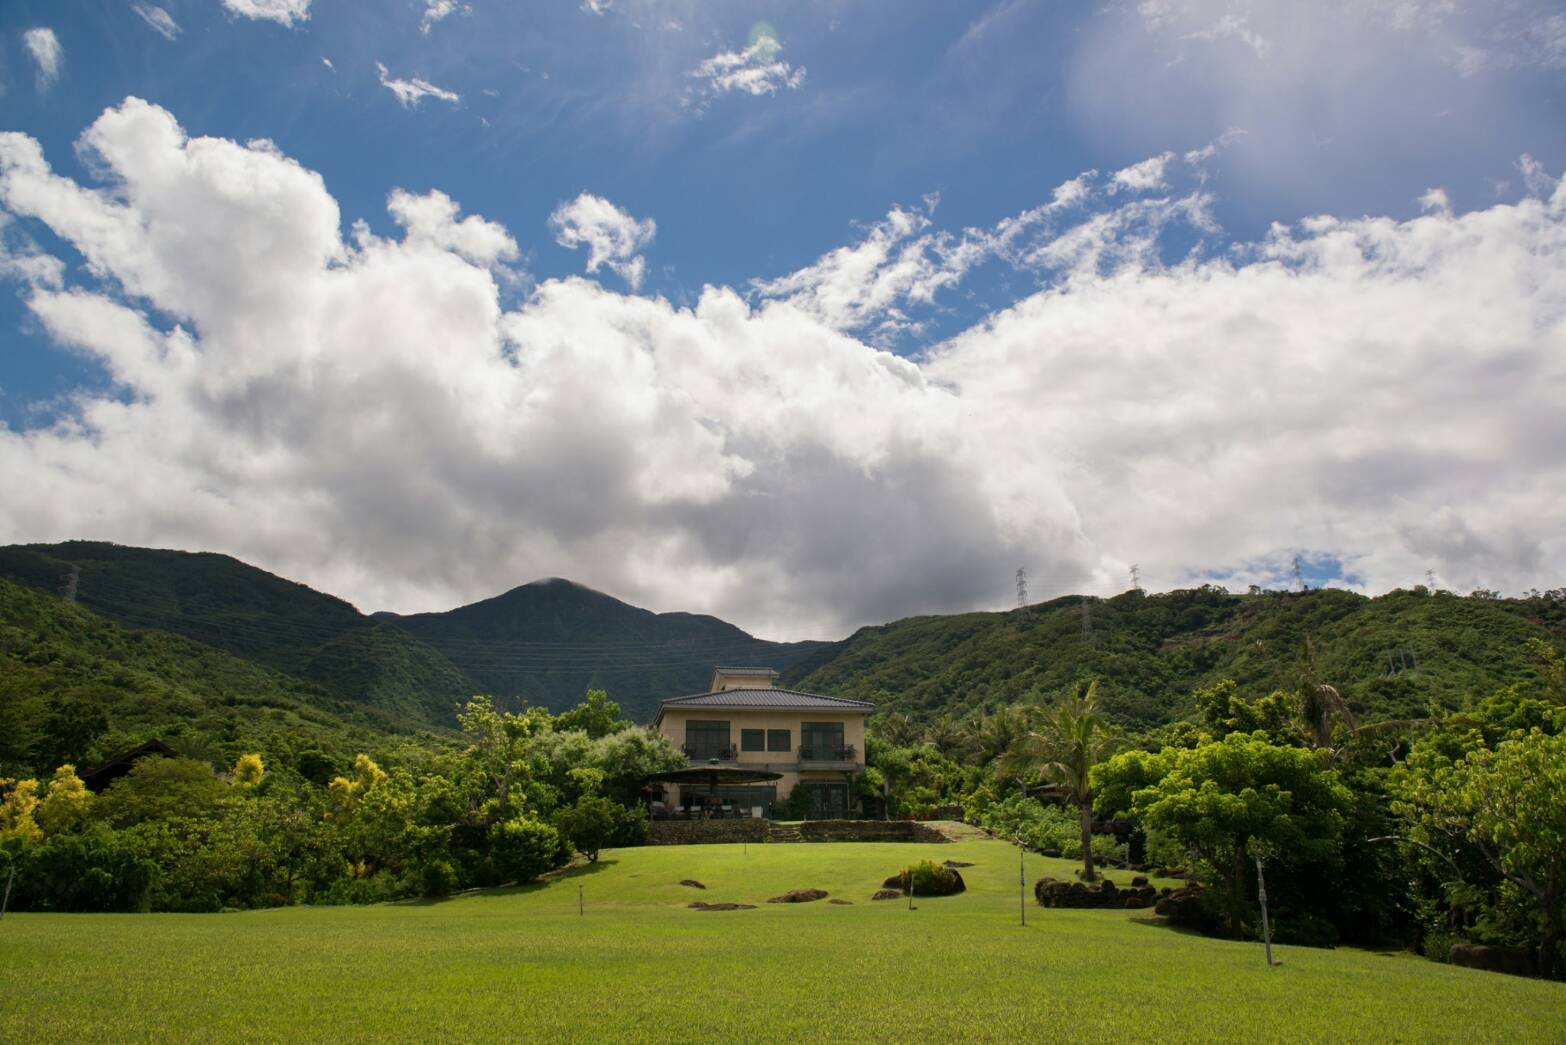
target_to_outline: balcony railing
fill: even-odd
[[[721,747],[705,745],[684,745],[681,750],[690,761],[708,761],[714,759],[722,761],[733,761],[737,759],[737,749],[733,746]]]
[[[801,748],[799,754],[799,762],[856,762],[856,750],[853,744],[841,747],[813,746]]]

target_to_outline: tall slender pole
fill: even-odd
[[[1019,851],[1019,911],[1021,926],[1026,927],[1026,900],[1025,855],[1026,849],[1020,834],[1017,839]]]
[[[579,883],[579,916],[585,916],[585,908],[583,894],[583,886]]]
[[[1272,959],[1270,940],[1270,927],[1268,915],[1267,899],[1261,859],[1258,855],[1255,859],[1258,876],[1258,894],[1262,916],[1266,959],[1269,966],[1282,965],[1281,961],[1277,962]]]
[[[8,903],[14,880],[14,858],[11,854],[7,853],[9,870],[5,889],[3,899],[0,899],[0,919],[3,919]]]

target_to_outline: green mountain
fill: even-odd
[[[362,614],[348,603],[220,554],[145,549],[97,542],[74,541],[59,544],[0,547],[0,576],[59,594],[127,627],[157,629],[177,634],[316,684],[326,695],[401,717],[438,724],[454,724],[454,707],[479,688],[446,658],[405,631]]]
[[[149,629],[128,629],[58,596],[0,578],[0,778],[42,774],[67,761],[86,769],[152,738],[160,738],[182,753],[220,764],[231,764],[240,753],[259,752],[269,768],[291,768],[318,782],[346,769],[357,751],[391,758],[403,746],[428,749],[451,741],[397,716],[339,699],[318,686],[176,635]]]
[[[819,642],[776,643],[756,638],[736,627],[711,616],[677,612],[657,614],[564,579],[536,581],[487,600],[445,612],[410,615],[377,614],[377,619],[396,624],[440,652],[499,700],[514,704],[526,702],[559,711],[580,701],[587,689],[606,689],[628,717],[643,721],[652,719],[660,699],[705,690],[716,664],[764,665],[781,670],[826,645]]]
[[[1235,595],[1214,587],[1153,595],[1134,590],[1109,599],[1070,596],[1008,612],[916,617],[861,630],[796,662],[784,674],[785,685],[876,702],[882,712],[901,712],[921,721],[1020,701],[1045,700],[1079,682],[1097,678],[1108,713],[1127,725],[1146,728],[1190,714],[1192,690],[1228,676],[1250,695],[1295,688],[1305,673],[1337,687],[1356,711],[1371,719],[1423,717],[1431,705],[1454,708],[1505,685],[1536,679],[1526,642],[1533,636],[1560,643],[1566,636],[1566,603],[1559,592],[1523,599],[1465,597],[1416,589],[1372,598],[1332,589]]]

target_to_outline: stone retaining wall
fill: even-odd
[[[832,820],[813,820],[800,823],[801,838],[806,842],[880,842],[943,843],[949,841],[941,832],[922,822],[910,821]]]
[[[939,843],[949,841],[941,832],[924,823],[908,821],[815,820],[799,823],[800,840],[806,842],[884,842]],[[734,819],[730,820],[654,820],[649,823],[647,845],[666,845],[753,842],[765,842],[768,837],[768,821],[761,819]]]
[[[747,842],[766,842],[768,820],[747,818],[724,820],[653,820],[648,824],[647,845],[672,845]]]

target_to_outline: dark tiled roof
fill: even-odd
[[[663,708],[702,707],[745,708],[817,708],[870,712],[874,710],[873,703],[776,688],[751,688],[737,687],[721,691],[671,698],[662,701]]]

